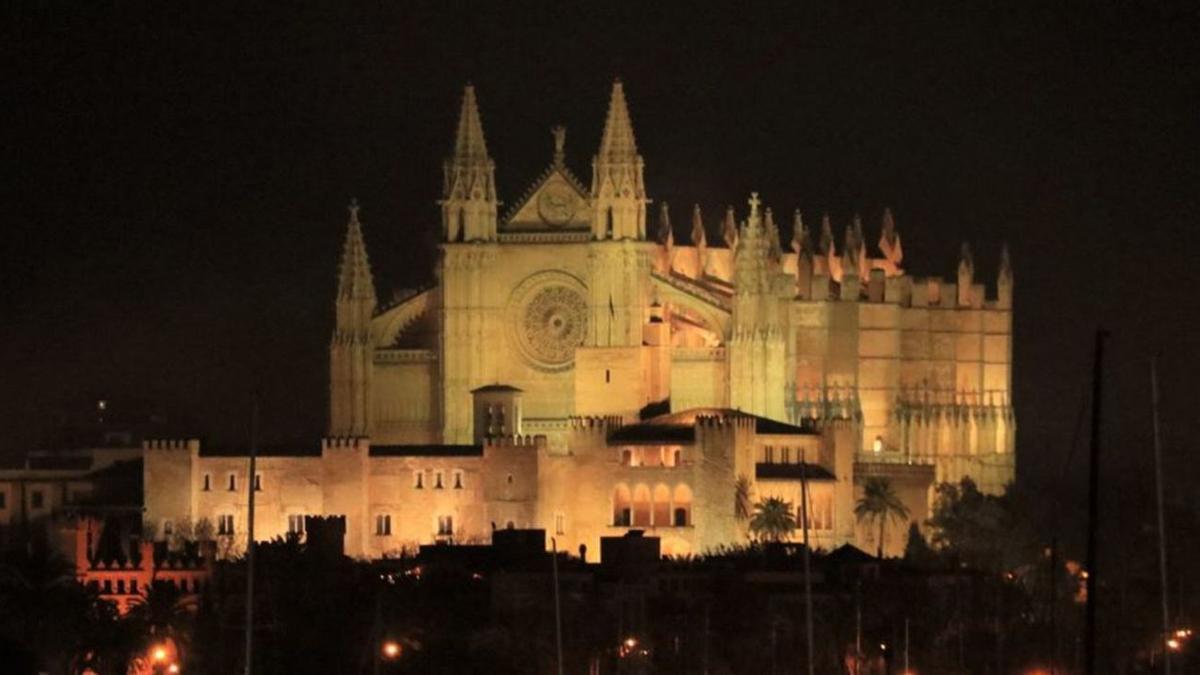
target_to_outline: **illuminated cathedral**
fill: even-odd
[[[567,166],[565,129],[553,129],[553,153],[545,169],[503,214],[475,89],[464,90],[451,154],[444,163],[436,282],[384,305],[377,299],[358,207],[351,204],[338,277],[335,327],[330,344],[329,433],[317,446],[259,459],[257,476],[248,477],[246,458],[211,453],[194,441],[149,442],[145,450],[146,519],[157,532],[205,520],[231,538],[245,527],[247,489],[257,490],[256,536],[267,538],[303,529],[303,515],[345,515],[347,552],[374,558],[427,542],[486,542],[495,528],[542,528],[564,549],[599,552],[599,539],[638,528],[661,538],[664,552],[685,556],[747,539],[746,507],[771,496],[786,499],[798,512],[803,492],[813,545],[828,549],[849,542],[874,551],[878,530],[856,523],[853,506],[868,478],[885,477],[919,524],[928,516],[933,484],[970,475],[985,491],[997,492],[1013,479],[1015,422],[1011,403],[1013,278],[1006,250],[989,293],[965,244],[953,280],[907,275],[899,230],[889,210],[870,234],[857,216],[836,235],[828,215],[806,221],[796,209],[785,239],[779,214],[756,195],[718,215],[684,210],[687,227],[675,227],[666,204],[652,201],[622,82],[612,86],[604,128],[586,183]],[[902,550],[906,527],[892,527],[882,545],[891,554]]]

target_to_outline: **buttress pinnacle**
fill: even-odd
[[[598,154],[602,158],[613,160],[631,159],[636,157],[637,151],[634,134],[622,83],[618,78],[613,85],[608,112]]]
[[[339,271],[338,298],[349,300],[368,300],[373,307],[376,299],[371,272],[361,225],[358,216],[359,206],[356,200],[352,200],[348,208],[349,218]]]
[[[473,85],[469,84],[465,86],[455,140],[454,159],[467,162],[486,161],[488,156],[482,125]]]

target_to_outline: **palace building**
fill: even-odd
[[[303,529],[304,515],[345,516],[347,553],[374,558],[433,541],[486,542],[495,528],[544,528],[562,549],[598,554],[600,538],[640,528],[661,537],[664,553],[684,555],[746,540],[747,510],[764,497],[781,496],[798,510],[806,491],[811,538],[817,548],[852,543],[874,551],[878,529],[857,524],[853,507],[869,477],[886,477],[919,524],[928,516],[933,484],[970,475],[985,491],[998,492],[1014,478],[1014,417],[1011,401],[1013,280],[1006,250],[989,294],[964,244],[955,279],[915,278],[905,272],[900,232],[888,210],[870,239],[856,216],[838,239],[827,215],[813,228],[795,211],[786,242],[778,215],[755,195],[712,220],[694,206],[689,227],[675,231],[666,204],[652,203],[622,83],[612,87],[603,133],[587,184],[567,168],[564,129],[555,128],[553,158],[506,214],[501,211],[475,90],[464,90],[452,154],[445,162],[436,284],[387,304],[378,301],[357,206],[351,205],[338,279],[335,328],[330,344],[329,436],[311,447],[259,457],[257,476],[249,477],[246,456],[211,453],[194,441],[157,441],[144,447],[145,520],[156,533],[206,521],[218,536],[244,535],[248,490],[256,490],[255,535],[264,539]],[[907,527],[890,526],[884,550],[902,551]]]

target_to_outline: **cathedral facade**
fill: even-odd
[[[1014,418],[1011,404],[1012,274],[1005,251],[990,298],[965,244],[955,279],[913,278],[904,271],[901,237],[888,211],[872,247],[857,216],[837,242],[828,216],[811,229],[797,210],[785,245],[777,215],[752,193],[744,210],[728,209],[714,228],[694,206],[685,244],[678,240],[665,203],[652,209],[623,86],[612,87],[605,127],[587,184],[566,168],[564,130],[555,128],[552,160],[523,196],[502,215],[474,88],[464,90],[452,155],[445,161],[436,283],[384,306],[377,299],[357,207],[352,205],[339,273],[334,334],[330,343],[330,436],[312,451],[259,459],[260,477],[247,477],[245,458],[210,456],[194,442],[156,443],[146,447],[147,520],[156,527],[208,520],[229,534],[244,526],[246,488],[260,490],[256,530],[266,538],[295,528],[305,514],[347,516],[347,551],[373,557],[437,539],[485,540],[496,527],[541,527],[552,533],[560,549],[599,551],[599,538],[641,528],[662,537],[665,552],[687,554],[745,539],[747,509],[764,497],[779,496],[798,507],[804,492],[815,545],[829,547],[849,542],[873,549],[874,528],[860,528],[852,511],[867,478],[887,477],[918,523],[927,516],[932,484],[971,475],[986,491],[997,492],[1014,477]],[[883,543],[893,552],[903,546],[902,530]]]

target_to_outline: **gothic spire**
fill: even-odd
[[[598,156],[611,161],[630,160],[636,158],[637,150],[630,116],[622,84],[620,79],[616,79],[613,84],[609,107]]]
[[[961,279],[966,278],[969,282],[973,281],[974,275],[974,261],[971,247],[969,243],[963,241],[960,251],[960,258],[958,268],[958,274]]]
[[[456,134],[454,153],[454,160],[465,162],[476,162],[489,160],[480,116],[473,85],[466,84],[464,91]]]
[[[860,233],[861,223],[856,214],[851,224],[846,227],[842,260],[842,277],[860,277],[860,262],[862,242]]]
[[[359,207],[356,200],[352,200],[348,208],[349,218],[339,271],[338,292],[338,300],[357,300],[368,301],[373,309],[376,299],[362,228],[358,217]]]
[[[700,247],[706,246],[706,233],[702,219],[700,205],[695,203],[693,210],[691,236],[691,242],[693,246]]]

